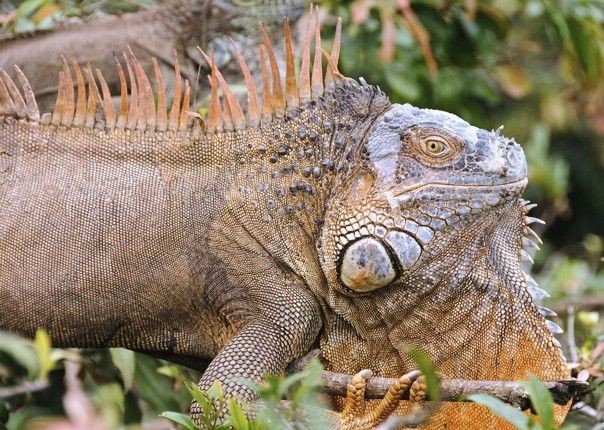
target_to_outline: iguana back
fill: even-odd
[[[47,327],[57,346],[79,345],[93,347],[127,345],[131,348],[152,352],[163,352],[195,357],[212,357],[233,331],[241,327],[252,308],[229,309],[229,295],[238,296],[237,288],[220,285],[220,294],[211,300],[223,301],[227,309],[210,302],[204,285],[224,281],[218,272],[215,280],[208,279],[212,259],[207,250],[209,227],[224,208],[224,193],[232,181],[235,165],[227,154],[215,150],[226,143],[213,138],[192,139],[191,129],[153,134],[136,129],[112,130],[66,126],[45,126],[4,119],[0,128],[3,168],[0,183],[0,201],[2,205],[0,269],[3,286],[19,285],[19,289],[2,290],[3,301],[13,311],[0,314],[2,328],[33,335],[37,327]]]
[[[339,43],[335,43],[323,73],[318,20],[311,17],[303,45],[300,72],[296,77],[289,27],[285,31],[286,78],[283,86],[268,37],[259,50],[263,86],[261,106],[256,102],[256,87],[246,65],[241,61],[249,97],[246,115],[212,61],[210,110],[205,123],[188,111],[190,87],[177,79],[174,102],[168,115],[163,80],[159,72],[154,92],[140,64],[131,55],[119,73],[123,91],[116,111],[102,74],[63,63],[57,107],[52,114],[40,117],[28,82],[19,72],[23,95],[6,74],[0,74],[0,295],[3,305],[0,327],[32,336],[37,326],[46,328],[57,346],[120,346],[208,365],[200,384],[203,389],[219,379],[228,395],[251,401],[255,394],[240,380],[283,371],[288,364],[319,342],[329,370],[351,373],[370,367],[377,376],[395,377],[414,369],[405,346],[425,348],[445,378],[522,379],[530,372],[543,379],[565,379],[568,375],[559,345],[552,333],[560,329],[544,317],[551,313],[535,303],[544,294],[520,265],[523,244],[532,234],[526,214],[530,207],[520,196],[526,184],[526,161],[519,145],[495,132],[483,131],[448,113],[391,103],[379,89],[341,76],[337,70]],[[447,404],[426,427],[505,428],[503,422],[476,405]],[[312,34],[316,53],[311,65]],[[218,97],[218,86],[225,95],[222,105]],[[196,418],[201,410],[194,404],[192,414]],[[559,421],[567,409],[557,408]]]

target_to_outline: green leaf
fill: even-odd
[[[51,343],[49,335],[42,329],[38,329],[34,339],[34,348],[36,352],[39,364],[39,371],[38,378],[45,379],[50,371],[55,367],[55,362],[51,354]]]
[[[24,339],[9,333],[0,333],[0,350],[11,357],[18,364],[26,369],[27,373],[30,378],[35,378],[38,372],[39,362],[30,340]]]
[[[133,351],[127,349],[121,348],[111,348],[110,352],[112,360],[115,365],[119,370],[121,374],[125,390],[127,391],[131,390],[134,378],[135,370],[135,355]]]
[[[421,95],[421,89],[414,75],[413,78],[407,74],[402,73],[398,71],[392,70],[394,68],[389,68],[384,71],[384,78],[393,91],[394,91],[405,100],[411,101],[415,101],[419,99]]]
[[[541,422],[541,426],[543,430],[551,430],[555,429],[553,407],[553,399],[550,392],[540,380],[532,374],[528,381],[523,383],[523,384],[529,393],[533,406],[539,417]]]
[[[169,378],[157,373],[157,361],[149,357],[142,354],[137,354],[135,365],[135,378],[138,396],[148,402],[153,411],[159,412],[170,410],[182,410],[179,402],[174,390],[173,381]]]
[[[210,399],[207,393],[207,392],[201,390],[195,383],[191,382],[185,382],[187,389],[195,401],[196,401],[201,404],[207,403]]]
[[[119,382],[114,382],[112,383],[104,384],[97,387],[93,393],[91,394],[95,404],[99,411],[107,428],[119,428],[124,421],[125,409],[125,398],[123,388]]]
[[[229,402],[229,422],[232,427],[236,430],[250,430],[250,423],[245,413],[238,402],[234,399],[231,398]]]
[[[220,383],[217,379],[210,387],[207,391],[207,394],[211,400],[216,401],[214,400],[219,400],[224,398],[224,392]]]
[[[17,10],[18,17],[28,17],[31,15],[44,4],[47,2],[44,0],[26,0],[20,4]]]
[[[306,376],[305,372],[301,372],[289,375],[285,378],[280,380],[278,378],[275,382],[275,385],[278,386],[278,392],[281,397],[287,395],[292,391],[294,386],[302,381]]]
[[[529,430],[529,418],[519,410],[492,396],[485,394],[474,394],[467,397],[473,402],[487,407],[491,412],[512,424],[519,430]]]
[[[320,374],[323,369],[323,367],[319,360],[313,359],[306,367],[302,373],[304,377],[296,388],[291,396],[292,401],[296,404],[300,404],[304,402],[308,403],[312,403],[316,401],[316,397],[314,394],[316,388],[320,382]]]
[[[428,392],[430,400],[438,400],[440,396],[440,379],[435,370],[434,366],[424,351],[418,348],[408,348],[406,352],[411,356],[426,379],[426,382],[428,386]]]
[[[157,372],[161,374],[169,377],[175,380],[180,382],[184,382],[190,380],[183,373],[180,366],[175,364],[167,363],[157,368]]]
[[[30,340],[23,339],[17,336],[7,333],[0,333],[0,350],[10,356],[17,363],[25,368],[30,378],[34,378],[37,376],[39,367],[39,360]]]
[[[170,411],[167,411],[160,414],[161,417],[166,418],[180,425],[188,430],[199,430],[199,426],[198,428],[189,416],[184,414]]]
[[[204,426],[213,429],[217,421],[220,418],[221,412],[225,404],[223,389],[218,381],[215,381],[211,387],[207,391],[202,390],[195,384],[190,382],[185,383],[188,390],[191,395],[198,404],[202,412],[200,418]]]
[[[573,19],[568,20],[570,34],[572,38],[575,51],[581,66],[588,78],[593,83],[597,83],[601,76],[602,70],[604,66],[604,60],[602,57],[602,50],[598,44],[600,38],[597,32],[602,30],[594,28],[593,23]]]

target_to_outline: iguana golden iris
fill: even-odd
[[[12,75],[12,65],[18,65],[28,78],[40,107],[44,112],[53,108],[58,87],[56,77],[61,69],[61,56],[75,59],[79,64],[89,64],[103,73],[112,92],[119,92],[119,80],[115,72],[115,55],[130,49],[139,60],[147,75],[154,73],[151,58],[156,58],[168,81],[168,89],[173,87],[172,72],[176,53],[180,63],[180,74],[194,83],[201,65],[201,77],[208,72],[196,49],[197,45],[215,53],[216,60],[231,78],[238,72],[236,62],[232,61],[231,40],[239,48],[252,70],[257,69],[255,48],[260,39],[256,23],[261,19],[272,41],[277,41],[281,33],[280,28],[284,16],[295,22],[302,14],[305,0],[255,0],[249,1],[227,0],[167,0],[146,10],[115,16],[100,17],[80,23],[64,23],[53,29],[0,37],[0,66]]]
[[[520,198],[527,182],[527,165],[521,146],[498,133],[481,130],[449,113],[391,103],[386,95],[363,80],[346,79],[338,71],[340,26],[330,55],[321,50],[318,20],[313,14],[307,27],[297,77],[289,28],[285,26],[286,77],[283,84],[270,41],[266,36],[258,51],[262,72],[262,104],[256,101],[256,87],[243,58],[238,56],[249,94],[245,114],[211,58],[211,103],[206,121],[189,112],[190,86],[178,84],[169,114],[161,72],[156,68],[155,91],[138,61],[131,54],[119,74],[123,90],[119,107],[115,110],[103,74],[63,62],[58,100],[53,113],[40,116],[28,81],[17,69],[21,90],[2,72],[0,83],[0,328],[32,336],[40,326],[48,330],[56,346],[125,347],[206,368],[199,385],[205,389],[218,379],[227,394],[249,402],[255,395],[241,379],[259,379],[266,373],[277,373],[316,344],[320,345],[328,370],[359,375],[340,417],[344,428],[371,428],[379,422],[373,405],[366,416],[354,406],[369,368],[377,376],[398,377],[416,368],[405,349],[413,346],[425,349],[443,378],[521,380],[531,373],[543,379],[567,379],[568,374],[549,311],[535,303],[545,294],[521,267],[524,246],[536,240],[526,213],[532,206]],[[450,403],[436,413],[426,428],[506,428],[503,422],[478,405]],[[395,394],[379,406],[390,411],[399,404]],[[409,381],[402,379],[393,394],[405,389]],[[398,411],[406,411],[411,404],[403,401]],[[557,407],[558,422],[567,408]],[[191,414],[197,418],[200,410],[194,403]],[[322,53],[328,58],[323,72]]]

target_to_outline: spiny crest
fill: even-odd
[[[59,87],[56,103],[52,113],[40,115],[31,86],[19,68],[15,65],[15,70],[22,92],[7,73],[0,69],[0,117],[9,116],[57,126],[100,127],[115,129],[174,131],[202,127],[209,132],[240,130],[249,127],[257,127],[262,122],[266,122],[323,95],[324,91],[346,80],[337,70],[341,35],[341,20],[338,19],[332,50],[329,54],[321,48],[320,26],[317,6],[311,6],[300,56],[299,83],[296,78],[296,62],[288,19],[284,20],[285,68],[285,81],[282,80],[271,42],[260,23],[260,31],[263,41],[259,48],[262,82],[262,104],[258,105],[256,84],[242,55],[234,48],[235,56],[242,71],[247,91],[247,110],[246,114],[224,78],[212,57],[198,48],[212,70],[208,77],[211,89],[208,116],[205,122],[195,113],[189,111],[190,97],[190,86],[188,81],[182,82],[179,63],[175,53],[175,84],[172,105],[168,114],[165,83],[157,61],[153,59],[155,92],[145,71],[130,49],[121,59],[116,58],[116,67],[120,83],[119,102],[115,105],[106,80],[98,69],[94,70],[89,65],[82,67],[72,60],[71,65],[63,57],[63,68],[59,75]],[[324,55],[327,60],[327,69],[324,76],[322,60]],[[309,56],[314,45],[314,57],[312,66]]]
[[[530,253],[539,250],[539,244],[543,243],[537,233],[533,231],[529,225],[536,224],[546,224],[543,220],[527,215],[530,210],[537,206],[526,200],[521,200],[523,211],[525,216],[524,221],[524,236],[522,239],[522,247],[519,252],[519,262],[528,262],[531,266],[534,263]],[[540,288],[538,284],[530,275],[528,270],[523,270],[523,274],[527,291],[534,302],[538,302],[549,297],[548,292]],[[557,317],[556,313],[547,307],[535,304],[537,311],[545,318],[546,326],[553,335],[563,333],[562,328],[548,318]],[[552,336],[551,342],[555,346],[560,347],[559,341]]]
[[[32,88],[21,70],[15,65],[15,69],[19,81],[22,87],[24,94],[24,98],[13,81],[5,71],[0,68],[0,116],[13,116],[19,118],[26,118],[32,121],[36,122],[40,120],[40,116]]]
[[[62,58],[63,68],[59,75],[59,86],[57,98],[52,114],[48,113],[40,116],[30,84],[16,65],[15,70],[23,91],[23,97],[13,81],[5,71],[0,71],[0,117],[7,116],[58,126],[94,127],[103,126],[108,129],[131,129],[164,131],[190,128],[195,122],[189,111],[190,87],[185,81],[185,95],[181,96],[181,82],[178,78],[169,120],[166,113],[166,94],[164,82],[157,61],[153,60],[153,64],[156,84],[157,110],[151,83],[139,62],[131,52],[123,55],[128,75],[128,83],[121,63],[116,58],[116,65],[120,83],[120,97],[117,112],[108,85],[101,72],[97,69],[93,71],[90,65],[82,68],[73,60],[70,68],[66,59]],[[178,61],[176,59],[175,75],[180,76]]]

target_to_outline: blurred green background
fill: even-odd
[[[535,256],[534,276],[552,296],[545,304],[560,313],[559,323],[567,332],[560,338],[576,377],[592,381],[594,390],[569,416],[564,428],[591,428],[604,421],[604,319],[604,0],[456,1],[355,0],[321,2],[326,40],[333,31],[334,15],[343,17],[343,39],[340,69],[346,76],[362,77],[383,89],[393,101],[449,111],[484,129],[495,129],[505,124],[505,132],[523,145],[528,159],[530,184],[525,197],[540,204],[532,213],[548,223],[535,229],[546,242]],[[18,340],[7,335],[0,336],[0,385],[14,391],[0,391],[0,425],[11,429],[34,428],[70,429],[61,398],[65,389],[62,359],[69,355],[81,357],[85,393],[80,400],[94,406],[89,415],[101,417],[107,428],[138,427],[143,420],[146,428],[170,428],[168,423],[157,418],[162,411],[185,411],[191,399],[182,381],[198,378],[197,373],[126,350],[98,351],[64,351],[51,349],[43,333],[33,342]],[[32,0],[22,1],[0,0],[0,23],[5,34],[51,28],[64,20],[135,11],[153,4],[153,0],[84,1]]]

